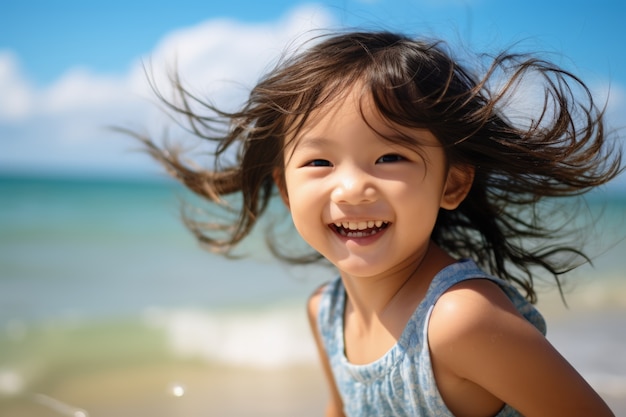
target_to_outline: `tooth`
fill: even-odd
[[[363,222],[359,222],[358,225],[358,230],[365,230],[367,227],[368,223],[364,221]]]
[[[349,227],[349,223],[347,222],[342,222],[342,227],[346,229],[350,228]]]
[[[367,224],[367,228],[371,228],[370,229],[374,227],[374,222],[372,221],[368,221]]]
[[[375,223],[375,226],[378,228],[382,227],[383,223],[383,221],[379,220],[378,219]]]
[[[351,230],[357,230],[358,228],[358,224],[355,222],[349,222],[349,224],[348,228]]]

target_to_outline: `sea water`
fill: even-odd
[[[0,415],[46,415],[45,410],[61,415],[127,415],[180,415],[177,409],[155,408],[160,398],[185,397],[192,380],[214,393],[214,398],[198,397],[197,403],[218,402],[221,415],[245,415],[240,403],[228,399],[250,375],[234,380],[231,392],[214,381],[227,381],[239,372],[258,370],[274,374],[316,366],[316,354],[309,330],[304,307],[307,295],[335,273],[326,267],[288,267],[272,258],[265,246],[261,227],[238,253],[249,255],[236,261],[204,251],[180,221],[180,198],[189,198],[183,189],[169,181],[109,180],[82,178],[0,177]],[[626,319],[626,242],[626,194],[606,193],[590,199],[589,210],[597,224],[593,249],[598,255],[594,268],[583,267],[574,274],[570,310],[566,310],[553,289],[543,307],[554,311],[553,342],[576,362],[576,366],[612,401],[626,403]],[[290,395],[296,406],[306,405],[311,389]],[[269,208],[280,217],[288,216],[276,202]],[[275,390],[284,393],[298,385],[293,382]],[[131,386],[113,396],[125,381],[134,381]],[[248,415],[264,415],[253,407]],[[302,387],[305,371],[299,371]]]

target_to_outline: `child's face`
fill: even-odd
[[[447,171],[444,151],[430,131],[401,128],[402,132],[415,138],[420,147],[410,148],[389,142],[378,135],[375,131],[392,135],[394,130],[372,111],[371,100],[361,100],[365,115],[374,130],[364,121],[359,108],[359,96],[352,91],[343,99],[335,100],[312,115],[298,136],[289,142],[285,150],[285,189],[281,190],[290,210],[296,228],[304,239],[343,273],[353,276],[374,276],[392,272],[398,268],[409,267],[425,253],[440,207],[454,209],[466,194],[458,195],[457,175]]]

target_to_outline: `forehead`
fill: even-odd
[[[364,128],[378,139],[413,148],[418,148],[424,146],[436,146],[440,144],[434,135],[427,129],[400,125],[384,117],[376,106],[372,94],[359,83],[336,94],[336,96],[314,109],[308,114],[294,118],[291,125],[295,127],[285,138],[285,147],[292,150],[305,144],[311,146],[328,144],[327,135],[335,133],[348,134],[360,128],[362,133]]]

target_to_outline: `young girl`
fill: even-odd
[[[308,311],[331,393],[326,416],[612,416],[605,403],[544,337],[546,329],[542,317],[532,305],[536,300],[533,277],[544,271],[556,279],[588,258],[577,248],[565,243],[542,211],[544,198],[577,196],[614,178],[621,170],[621,155],[606,141],[601,114],[584,84],[571,74],[543,60],[527,55],[504,54],[497,56],[482,75],[473,74],[454,60],[441,43],[412,39],[392,33],[348,33],[325,37],[280,64],[259,82],[240,111],[227,114],[205,103],[206,115],[191,109],[199,101],[175,80],[180,101],[168,105],[187,116],[195,135],[217,142],[213,169],[191,168],[174,149],[163,149],[144,138],[150,153],[191,190],[217,204],[225,204],[221,196],[239,192],[243,201],[232,224],[186,220],[192,231],[210,248],[226,253],[247,236],[274,196],[279,194],[290,211],[296,230],[315,251],[294,261],[315,261],[323,257],[336,267],[340,277],[316,291],[309,300]],[[525,119],[510,105],[518,93],[528,91],[530,81],[541,88],[540,106]]]

